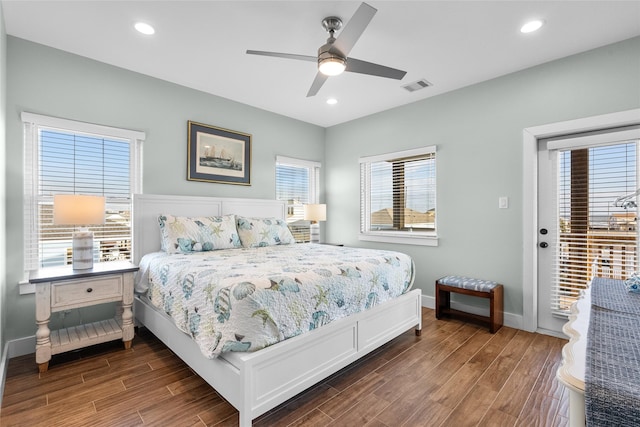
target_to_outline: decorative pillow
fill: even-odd
[[[638,274],[634,272],[625,282],[628,291],[631,292],[640,293],[640,276],[638,276]]]
[[[238,234],[243,247],[259,247],[286,244],[294,244],[295,240],[288,227],[285,221],[275,218],[252,218],[237,216],[236,218]]]
[[[161,249],[168,253],[185,253],[242,247],[236,230],[235,215],[204,217],[183,217],[168,215],[160,215],[158,219],[161,233]]]

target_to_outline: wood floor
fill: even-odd
[[[486,329],[454,320],[435,320],[433,310],[423,309],[423,334],[417,338],[411,330],[364,358],[254,421],[254,426],[367,426],[372,427],[423,426],[568,426],[568,394],[555,378],[564,340],[504,327],[492,336]],[[110,343],[63,355],[53,356],[48,373],[38,374],[33,355],[10,359],[0,417],[0,426],[238,426],[238,412],[223,399],[148,331],[142,329],[137,332],[132,349],[124,350],[121,343]]]

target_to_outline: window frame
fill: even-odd
[[[320,173],[321,163],[316,161],[307,160],[277,155],[275,167],[276,174],[275,191],[277,200],[278,187],[277,176],[277,169],[280,165],[307,169],[309,174],[308,201],[309,204],[315,204],[319,203],[319,198],[320,190],[319,186],[320,182]],[[287,209],[290,207],[302,209],[303,204],[297,205],[293,204],[291,205],[287,204]],[[290,225],[290,224],[287,220],[287,224]]]
[[[358,237],[360,241],[365,241],[429,246],[438,246],[437,222],[438,220],[437,209],[436,213],[433,231],[397,230],[378,231],[371,229],[371,176],[370,172],[372,163],[387,161],[393,161],[405,159],[433,156],[434,163],[437,163],[437,147],[434,145],[424,147],[388,153],[379,155],[366,156],[359,158],[360,170],[360,228]],[[434,199],[437,207],[437,181],[436,179]]]
[[[23,202],[24,212],[23,269],[27,278],[30,272],[40,268],[40,228],[38,212],[38,207],[40,203],[49,201],[53,197],[40,195],[39,189],[40,177],[39,154],[40,130],[56,131],[109,139],[125,140],[129,142],[129,158],[130,194],[128,199],[111,199],[106,205],[123,205],[127,204],[132,208],[131,194],[142,192],[142,145],[146,137],[144,132],[119,128],[42,115],[22,111],[21,116],[24,129],[24,179]],[[130,239],[134,238],[132,233]]]

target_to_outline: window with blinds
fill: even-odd
[[[436,233],[436,151],[434,146],[419,149],[360,158],[361,180],[361,240],[370,240],[365,236],[378,236],[375,240],[389,236],[435,237]]]
[[[318,188],[320,163],[316,162],[278,156],[276,160],[276,199],[286,201],[287,203],[287,223],[293,235],[297,242],[310,242],[310,227],[309,221],[304,221],[304,204],[318,203]]]
[[[638,141],[626,141],[620,143],[558,150],[557,211],[558,238],[555,249],[551,302],[552,312],[559,315],[567,315],[572,304],[594,276],[624,279],[637,270],[638,264],[637,244],[638,240],[637,221],[637,207],[635,198],[630,198],[628,203],[619,202],[620,198],[635,192],[638,187],[637,177]]]
[[[94,232],[94,262],[101,262],[131,259],[131,193],[141,192],[140,165],[140,144],[145,135],[137,132],[23,113],[25,128],[25,270],[71,264],[73,226],[53,225],[53,196],[57,194],[76,194],[105,196],[105,224],[88,228]]]

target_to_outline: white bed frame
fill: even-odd
[[[174,326],[170,318],[137,296],[134,301],[134,313],[138,323],[144,325],[240,412],[239,427],[250,427],[253,419],[291,398],[413,327],[419,336],[421,329],[421,290],[415,289],[397,298],[347,318],[338,320],[320,328],[252,353],[224,353],[216,359],[205,359],[194,340]],[[271,200],[152,195],[133,195],[133,257],[136,264],[145,253],[158,251],[160,247],[160,236],[157,220],[158,213],[191,216],[235,214],[245,216],[286,218],[286,207],[284,202]]]

